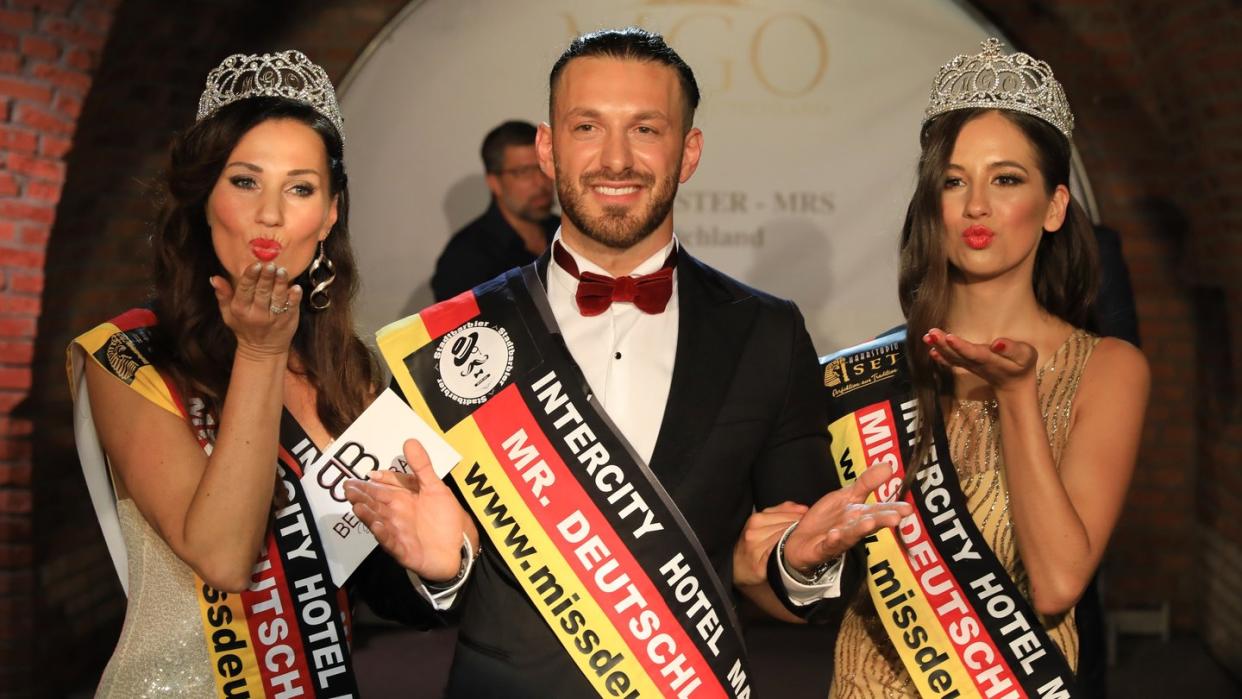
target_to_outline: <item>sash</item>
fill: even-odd
[[[1039,619],[982,536],[969,511],[953,464],[942,416],[937,412],[929,456],[904,499],[915,508],[894,531],[886,529],[866,538],[868,588],[876,611],[922,698],[985,697],[992,699],[1017,699],[1025,697],[1071,698],[1078,695],[1073,674],[1059,649],[1046,633]],[[905,329],[828,357],[823,360],[833,460],[843,483],[853,482],[866,468],[895,466],[897,471],[868,501],[893,499],[900,490],[918,423],[917,410],[905,363]]]
[[[279,452],[275,472],[288,504],[274,514],[260,557],[253,568],[250,589],[239,594],[216,590],[195,574],[195,589],[212,673],[219,696],[279,697],[284,696],[345,697],[358,695],[350,660],[348,602],[345,590],[334,587],[316,526],[299,481],[302,469],[316,460],[320,453],[287,410],[282,415]],[[84,364],[93,360],[145,398],[188,422],[205,452],[211,454],[216,422],[200,399],[192,399],[188,405],[152,364],[151,330],[158,321],[149,309],[134,309],[76,338],[69,348],[68,370],[75,401],[75,436],[89,490],[116,568],[128,595],[127,563],[107,461],[91,420]]]
[[[594,396],[559,333],[534,265],[519,269],[382,329],[377,337],[380,351],[407,402],[463,455],[452,475],[470,508],[524,592],[578,668],[601,696],[749,697],[751,691],[742,636],[731,603],[693,532],[663,487],[615,428]]]

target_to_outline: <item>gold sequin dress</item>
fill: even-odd
[[[1008,508],[1009,498],[1002,467],[999,418],[995,401],[956,400],[946,426],[952,461],[958,474],[971,515],[997,557],[1023,593],[1029,595],[1029,579],[1019,558]],[[865,584],[845,614],[835,647],[833,681],[829,696],[835,699],[878,699],[917,697],[917,692],[878,617]],[[1072,404],[1085,365],[1099,338],[1076,328],[1049,361],[1037,373],[1039,402],[1054,460],[1058,463],[1067,441]],[[1073,610],[1063,615],[1041,618],[1050,637],[1062,651],[1072,671],[1077,669],[1078,643]]]
[[[149,697],[214,697],[216,689],[210,666],[199,606],[195,594],[195,577],[193,571],[177,557],[147,522],[131,499],[121,499],[117,503],[122,532],[128,555],[129,599],[121,635],[97,689],[96,697],[135,699]]]

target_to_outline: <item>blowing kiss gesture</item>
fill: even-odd
[[[933,360],[956,373],[969,372],[986,382],[998,395],[1017,390],[1033,390],[1035,381],[1038,351],[1030,344],[1005,338],[999,338],[986,345],[971,342],[937,328],[933,328],[923,336],[923,342],[930,346],[929,353]]]

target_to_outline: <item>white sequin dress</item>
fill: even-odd
[[[117,501],[123,537],[128,554],[129,599],[121,635],[96,692],[97,697],[136,699],[150,697],[212,698],[216,695],[199,606],[195,594],[195,574],[180,560],[147,522],[130,498]]]

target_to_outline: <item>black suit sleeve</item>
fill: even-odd
[[[788,500],[811,505],[828,492],[841,487],[830,457],[826,405],[824,400],[822,373],[802,316],[794,304],[789,303],[791,318],[788,345],[788,375],[784,402],[755,472],[755,508],[762,509]],[[825,621],[837,615],[853,596],[861,577],[861,562],[854,550],[847,556],[839,596],[806,606],[795,606],[788,599],[777,568],[775,548],[769,560],[769,582],[777,596],[792,613],[812,621]]]
[[[813,503],[837,484],[828,446],[826,407],[822,398],[822,381],[817,359],[802,317],[795,305],[788,301],[789,320],[784,352],[777,352],[778,361],[783,360],[787,367],[783,401],[754,470],[755,508],[762,509],[788,500],[807,504]]]
[[[447,618],[433,609],[415,590],[404,569],[378,546],[363,562],[349,579],[350,591],[354,599],[362,599],[378,616],[419,629],[428,629],[445,625]]]

